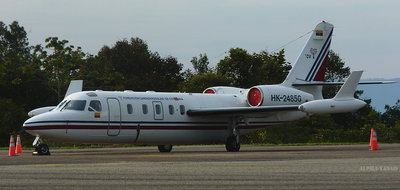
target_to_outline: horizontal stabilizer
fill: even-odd
[[[303,81],[305,82],[293,83],[292,86],[321,86],[338,85],[342,85],[345,83],[343,82],[317,82],[313,81],[309,82]],[[392,84],[397,82],[395,81],[361,81],[357,84],[361,85],[372,84]]]

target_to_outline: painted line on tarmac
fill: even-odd
[[[193,164],[193,162],[159,162],[145,161],[141,161],[139,162],[121,162],[99,163],[70,163],[48,164],[36,164],[22,165],[25,167],[57,167],[78,166],[123,166],[132,165],[153,164],[159,164],[157,165],[163,164],[172,165]],[[204,162],[198,162],[195,164],[220,165],[224,165],[228,164],[228,165],[232,164],[238,167],[245,166],[252,166],[252,165],[256,167],[264,166],[275,167],[280,167],[295,166],[300,164],[298,163],[289,163],[291,164],[285,163],[281,163],[281,161],[268,161],[266,164],[265,161],[255,161],[257,162],[251,161],[208,161]]]
[[[155,163],[153,162],[116,162],[114,163],[89,163],[71,164],[36,164],[24,165],[24,167],[55,167],[72,166],[110,166],[127,165],[133,165]],[[175,162],[158,162],[156,163],[167,164],[171,164]]]

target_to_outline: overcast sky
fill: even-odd
[[[187,68],[191,68],[190,58],[206,52],[210,60],[212,66],[225,57],[230,48],[238,47],[246,49],[251,53],[266,50],[271,52],[291,41],[305,34],[314,28],[316,24],[324,20],[335,25],[332,47],[352,70],[365,70],[363,78],[400,78],[400,50],[399,46],[400,22],[400,0],[336,0],[332,1],[316,0],[305,1],[263,0],[135,0],[128,1],[114,0],[2,0],[0,8],[0,20],[8,24],[16,20],[26,29],[31,46],[42,43],[46,37],[54,36],[68,40],[73,45],[81,46],[84,51],[95,55],[104,45],[113,46],[116,41],[133,37],[138,37],[146,41],[152,51],[157,51],[163,56],[170,55],[177,58]],[[286,51],[286,57],[289,62],[294,63],[308,36],[306,36],[284,47]]]

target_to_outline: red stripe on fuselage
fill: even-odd
[[[24,130],[44,130],[63,129],[68,130],[72,129],[85,130],[104,130],[111,129],[132,130],[137,130],[138,126],[113,126],[89,125],[44,125],[42,126],[23,126]],[[140,130],[227,130],[227,126],[140,126]],[[267,127],[272,125],[257,125],[253,126],[239,126],[239,129],[259,129]]]

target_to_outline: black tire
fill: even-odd
[[[45,144],[40,144],[35,148],[37,149],[35,149],[38,154],[41,155],[50,155],[50,152],[48,146]]]
[[[158,145],[158,148],[159,152],[171,152],[173,145]]]
[[[238,143],[236,139],[238,139],[234,136],[230,136],[232,137],[228,137],[225,145],[227,152],[238,152],[240,149],[240,143]]]

